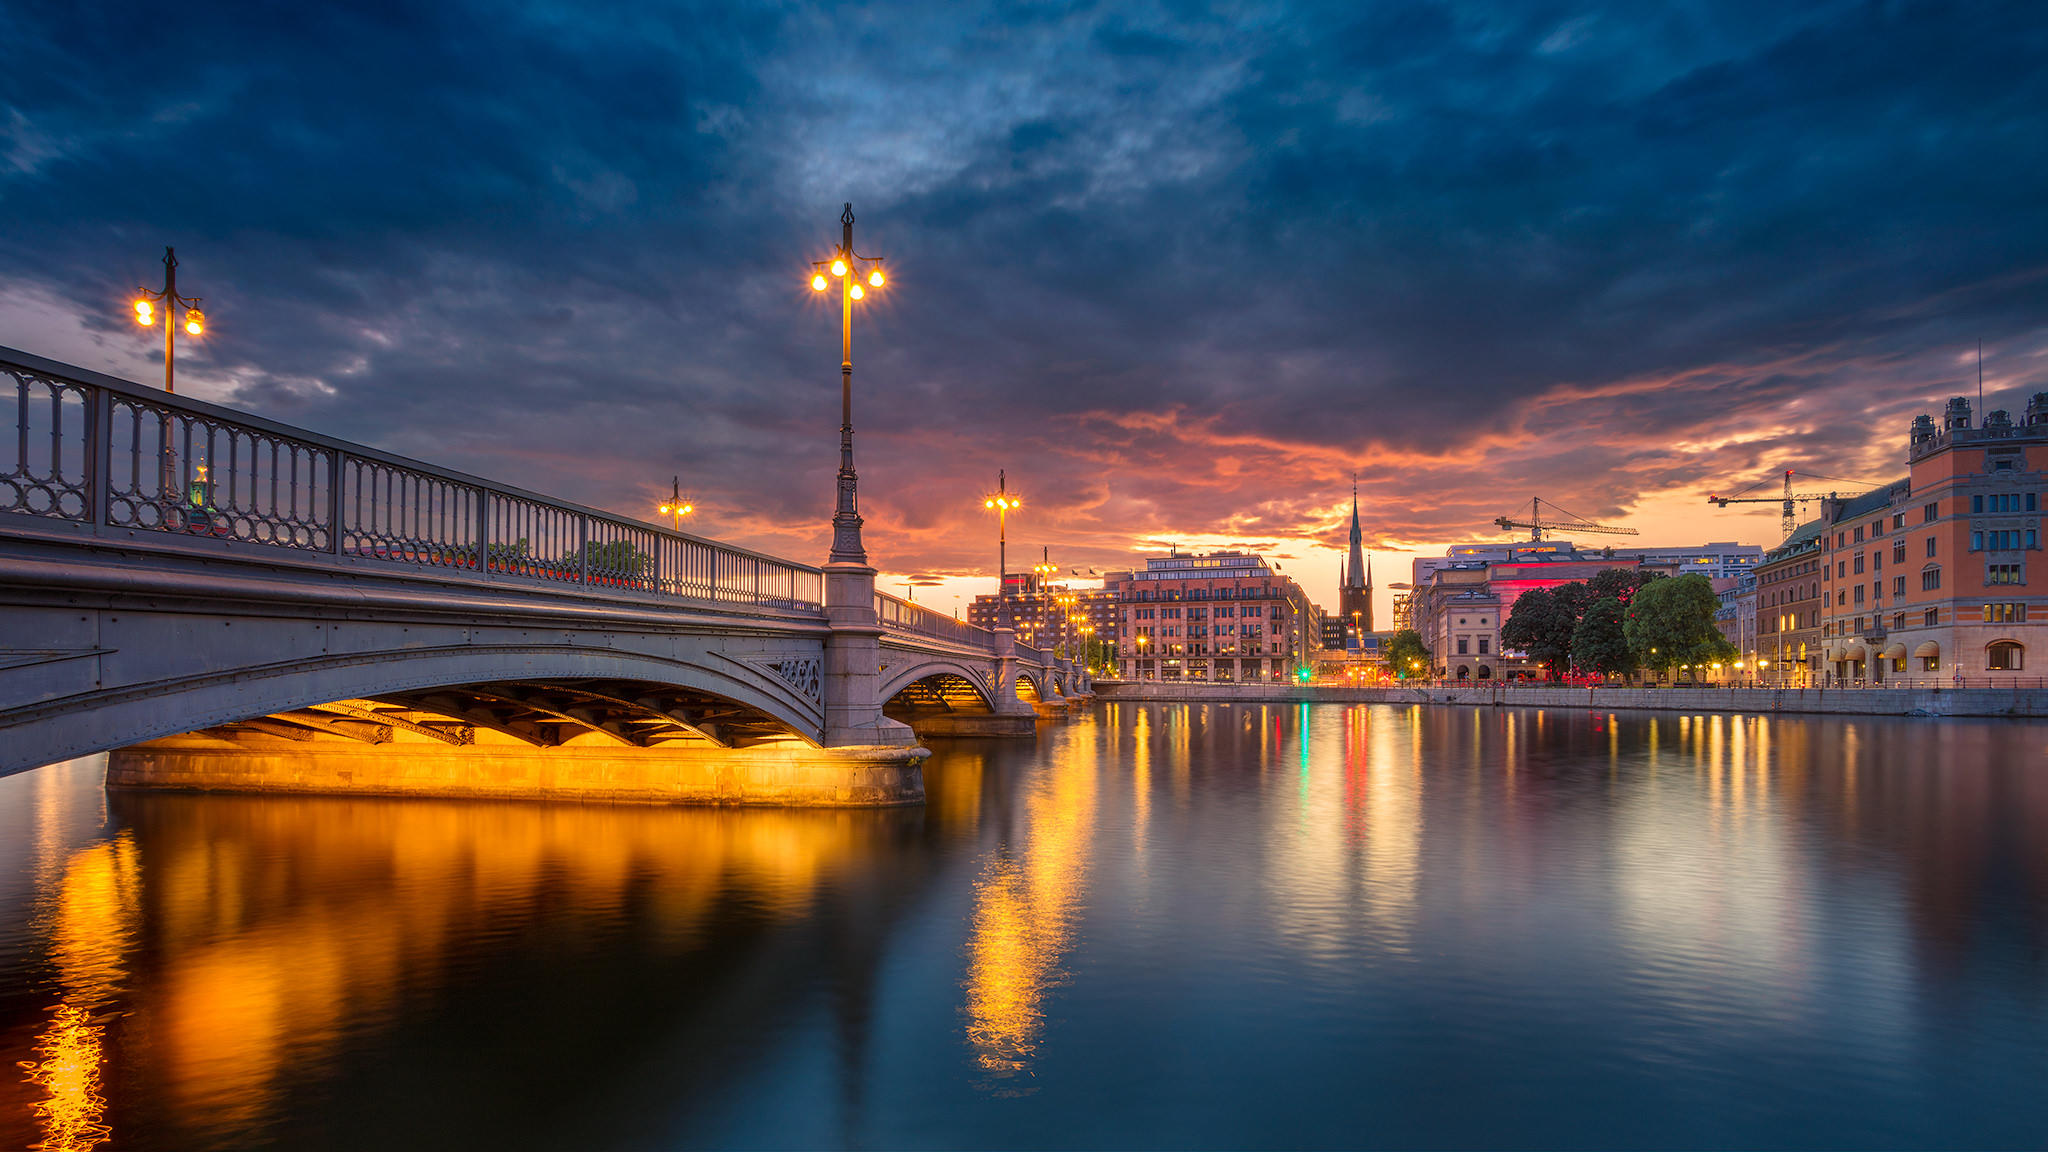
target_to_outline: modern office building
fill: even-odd
[[[1088,589],[1046,580],[1034,572],[1007,574],[1002,583],[1004,596],[978,595],[968,607],[968,622],[984,628],[996,628],[1006,615],[1018,641],[1037,648],[1056,648],[1078,652],[1084,645],[1080,627],[1093,627],[1092,638],[1114,650],[1119,619],[1114,595],[1105,589]],[[1083,618],[1079,624],[1069,618],[1077,615]]]
[[[1118,614],[1118,664],[1122,679],[1251,682],[1286,680],[1309,666],[1322,643],[1323,615],[1298,585],[1256,554],[1234,551],[1147,558],[1143,570],[1108,573],[1104,590],[1115,598]]]

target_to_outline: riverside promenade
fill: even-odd
[[[1370,703],[1651,710],[1691,712],[1809,713],[1842,715],[2048,718],[2048,688],[2029,677],[2026,687],[1936,686],[1792,688],[1730,687],[1645,688],[1641,687],[1489,684],[1461,685],[1434,684],[1383,688],[1308,684],[1237,684],[1095,681],[1095,692],[1104,701],[1215,703]]]

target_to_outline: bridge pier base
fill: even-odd
[[[540,749],[478,732],[475,746],[451,747],[426,741],[369,746],[339,741],[227,741],[197,734],[168,737],[110,752],[107,773],[108,787],[202,791],[303,793],[797,807],[878,807],[923,803],[925,796],[921,767],[926,749],[899,746],[820,748],[793,742],[738,749],[707,747],[631,747],[582,743]]]
[[[913,715],[909,721],[919,737],[1031,737],[1035,735],[1038,717],[1033,713],[987,713],[960,712]]]
[[[874,569],[862,564],[834,563],[824,565],[827,621],[832,629],[825,642],[823,687],[825,710],[823,742],[828,748],[882,746],[914,747],[917,737],[910,727],[884,716],[881,694],[881,626],[875,608]]]

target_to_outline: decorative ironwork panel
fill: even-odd
[[[487,495],[487,561],[490,572],[560,582],[583,582],[586,515],[579,512],[493,491]]]
[[[78,521],[91,519],[89,425],[95,389],[10,367],[16,411],[14,433],[0,449],[0,511]]]
[[[216,418],[130,397],[102,394],[108,409],[108,474],[107,521],[110,525],[325,552],[331,544],[329,516],[334,453],[329,449]]]
[[[780,678],[789,684],[800,694],[815,703],[823,705],[822,682],[822,661],[817,658],[796,658],[781,661],[770,665]]]
[[[480,562],[482,492],[472,486],[378,461],[349,456],[343,462],[341,550],[345,555],[432,567],[476,570]]]

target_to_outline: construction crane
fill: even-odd
[[[1588,533],[1622,535],[1639,535],[1635,529],[1596,524],[1539,498],[1531,498],[1531,514],[1526,521],[1503,516],[1493,522],[1503,530],[1529,529],[1532,542],[1542,542],[1545,532],[1553,532],[1562,529],[1577,533]],[[1541,508],[1546,505],[1556,514],[1548,522],[1541,516]]]
[[[1775,497],[1745,496],[1740,493],[1751,491],[1759,485],[1753,485],[1731,496],[1711,494],[1707,497],[1709,502],[1723,508],[1732,503],[1782,503],[1782,538],[1789,538],[1797,528],[1796,505],[1813,501],[1837,498],[1837,493],[1795,493],[1792,486],[1795,469],[1786,469],[1783,475],[1783,494]],[[1832,479],[1815,476],[1819,479]]]

